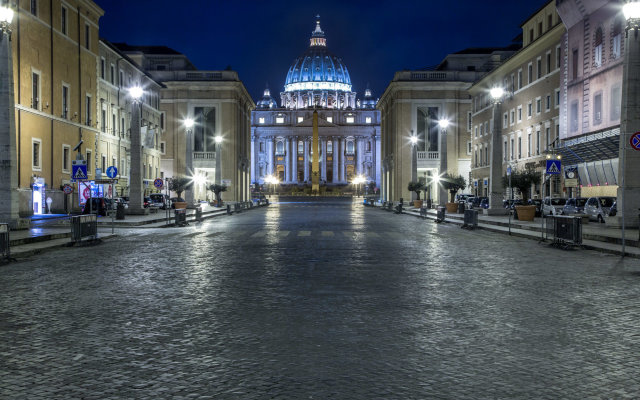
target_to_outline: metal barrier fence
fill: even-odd
[[[464,211],[464,222],[462,226],[464,228],[473,229],[477,228],[478,222],[478,211],[476,210],[471,209],[467,209],[465,210]]]
[[[555,216],[551,215],[546,217],[546,231],[547,239],[552,238],[553,242],[561,245],[570,244],[578,245],[582,244],[582,217],[566,216]]]
[[[9,227],[7,223],[0,223],[0,255],[1,259],[6,260],[10,260],[10,242]]]
[[[88,214],[86,215],[71,216],[71,239],[73,243],[81,242],[83,238],[98,239],[97,226],[97,214]]]

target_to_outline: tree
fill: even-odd
[[[440,179],[440,183],[445,189],[449,191],[451,198],[451,203],[453,203],[455,199],[455,195],[458,191],[466,187],[466,180],[460,175],[450,175],[446,172]]]
[[[420,200],[420,193],[424,188],[424,184],[418,181],[412,181],[408,183],[408,190],[417,194],[417,200]]]
[[[218,184],[213,184],[209,185],[208,190],[212,191],[215,195],[216,201],[218,205],[221,205],[222,203],[221,197],[221,193],[226,191],[227,190],[227,186]]]
[[[511,174],[511,187],[517,189],[521,193],[523,202],[526,203],[529,197],[529,193],[532,185],[538,185],[541,181],[541,175],[532,167],[525,167],[524,171],[513,168]],[[505,174],[503,177],[503,186],[508,189],[509,186],[509,177]]]
[[[193,182],[191,178],[184,176],[176,176],[169,181],[169,190],[176,192],[178,198],[181,198],[184,191],[192,188]]]

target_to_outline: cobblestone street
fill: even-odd
[[[561,251],[535,241],[430,222],[363,207],[359,201],[326,200],[282,203],[181,228],[133,229],[97,246],[57,250],[0,268],[0,398],[5,399],[215,399],[330,399],[635,398],[639,397],[640,343],[640,262],[589,251]]]

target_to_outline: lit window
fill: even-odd
[[[297,117],[297,122],[300,123],[303,121],[303,117]]]
[[[327,122],[331,123],[333,122],[333,118],[332,117],[328,117],[326,118]]]
[[[370,117],[365,117],[365,123],[370,124],[372,122],[372,118]]]
[[[596,67],[598,67],[602,65],[603,47],[603,33],[601,28],[597,28],[595,36],[594,57],[594,63]]]
[[[355,120],[353,116],[347,116],[346,119],[346,123],[350,123],[348,124],[354,123]]]
[[[263,117],[259,117],[259,122],[260,124],[264,124],[265,122],[265,118]]]
[[[276,123],[279,124],[283,124],[284,122],[284,117],[276,117]]]

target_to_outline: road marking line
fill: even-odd
[[[266,233],[265,231],[260,231],[258,232],[257,232],[251,235],[251,237],[264,237]]]
[[[299,231],[297,235],[297,236],[302,237],[310,236],[311,235],[311,231]]]
[[[322,231],[321,234],[321,236],[326,237],[332,237],[334,236],[334,232],[332,231]]]
[[[290,231],[278,231],[277,234],[280,237],[285,237],[289,235]]]

